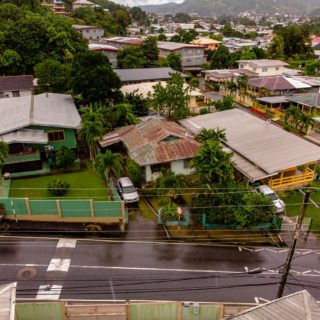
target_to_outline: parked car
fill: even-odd
[[[118,188],[121,196],[125,203],[131,203],[138,202],[139,200],[139,195],[130,178],[128,177],[123,177],[118,180]]]
[[[271,199],[276,209],[276,213],[280,213],[285,211],[285,204],[278,196],[276,192],[266,185],[262,185],[256,188],[256,192],[263,194],[267,197]]]

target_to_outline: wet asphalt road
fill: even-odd
[[[270,300],[275,298],[280,278],[279,270],[285,261],[288,250],[283,248],[226,247],[203,244],[144,242],[76,240],[2,238],[0,240],[0,284],[18,281],[17,298],[43,299],[40,288],[46,287],[45,297],[50,300],[61,298],[65,299],[148,300],[168,300],[246,302],[253,303],[259,298]],[[292,271],[285,294],[308,289],[315,298],[320,300],[320,250],[297,250],[292,265]]]

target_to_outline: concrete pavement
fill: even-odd
[[[255,302],[260,298],[270,300],[275,298],[281,274],[279,274],[289,250],[285,248],[234,247],[207,244],[191,244],[187,243],[93,240],[21,238],[12,238],[0,237],[0,284],[18,281],[17,298],[34,298],[50,300],[62,299],[100,299],[121,300],[125,299],[174,300],[244,302]],[[320,301],[320,250],[308,250],[298,249],[294,257],[291,274],[286,289],[286,294],[307,288]]]

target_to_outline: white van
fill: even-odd
[[[125,203],[131,203],[138,202],[139,200],[139,195],[130,178],[128,177],[123,177],[118,180],[118,188],[121,195]]]
[[[262,185],[256,188],[256,192],[263,194],[267,197],[271,199],[276,209],[276,213],[281,213],[285,211],[285,203],[280,199],[276,193],[276,192],[266,185]]]

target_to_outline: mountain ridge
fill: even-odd
[[[268,13],[271,14],[277,12],[287,14],[311,14],[315,10],[320,9],[320,0],[303,0],[305,1],[297,0],[185,0],[184,2],[179,4],[175,3],[169,3],[161,5],[150,5],[140,6],[144,11],[162,14],[174,14],[180,12],[189,13],[196,13],[207,16],[218,15],[236,15],[242,12],[248,11],[252,12],[253,10],[257,13],[262,14]]]

